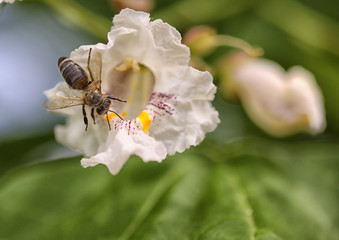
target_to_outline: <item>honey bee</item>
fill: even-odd
[[[58,66],[62,76],[70,88],[76,90],[82,90],[82,98],[75,94],[71,96],[70,94],[61,96],[57,95],[53,96],[44,103],[44,107],[50,110],[54,110],[66,108],[74,106],[82,105],[82,111],[85,127],[86,132],[88,128],[88,120],[85,107],[86,105],[91,107],[91,116],[95,125],[95,115],[103,116],[102,115],[106,114],[107,121],[108,119],[108,112],[113,112],[121,119],[122,119],[120,115],[112,110],[110,110],[111,100],[113,100],[126,103],[126,101],[110,96],[104,94],[101,90],[101,71],[102,65],[101,54],[98,52],[92,52],[92,48],[90,48],[87,63],[89,75],[86,72],[81,66],[69,58],[61,57],[58,60]],[[108,120],[108,124],[109,130],[112,130]]]

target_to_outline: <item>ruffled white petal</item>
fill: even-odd
[[[201,72],[190,67],[177,67],[175,73],[165,71],[161,74],[169,74],[160,79],[167,79],[167,81],[158,83],[155,87],[155,92],[164,92],[173,97],[162,99],[167,107],[167,111],[157,108],[157,104],[153,103],[151,98],[152,105],[147,108],[153,108],[153,111],[163,113],[162,118],[158,119],[156,118],[150,129],[150,134],[155,138],[163,142],[167,149],[169,154],[173,154],[176,152],[182,152],[189,147],[198,145],[202,141],[205,136],[206,132],[210,132],[214,130],[219,122],[218,112],[214,109],[209,101],[213,100],[216,89],[212,81],[212,76],[207,72]]]
[[[149,24],[148,28],[151,31],[154,38],[154,43],[157,48],[158,53],[161,58],[162,56],[162,62],[168,66],[173,65],[182,65],[187,66],[189,62],[189,58],[190,52],[189,48],[181,43],[182,38],[179,32],[173,27],[168,24],[163,22],[160,20],[155,20]],[[166,57],[170,55],[172,57]]]
[[[155,87],[154,92],[165,92],[171,94],[173,94],[190,99],[194,98],[195,99],[209,100],[210,101],[214,99],[216,88],[212,81],[213,79],[209,72],[202,72],[195,69],[191,67],[183,66],[177,66],[173,72],[173,68],[169,68],[163,67],[161,70],[163,71],[158,71],[158,81]]]
[[[105,151],[97,154],[90,158],[85,158],[81,160],[82,167],[94,166],[98,164],[103,164],[107,166],[111,174],[117,174],[120,170],[124,164],[132,154],[139,156],[144,162],[152,161],[156,161],[161,162],[166,156],[167,152],[162,142],[157,141],[153,138],[149,136],[141,130],[131,134],[125,129],[121,129],[123,130],[118,131],[115,137],[109,139],[108,145],[108,149]]]
[[[189,147],[198,145],[204,138],[206,133],[214,130],[219,122],[218,114],[214,109],[209,102],[198,100],[188,101],[184,99],[177,98],[175,112],[171,115],[165,115],[160,118],[156,118],[154,122],[150,127],[150,135],[159,141],[163,142],[166,147],[168,154],[172,155],[178,152],[182,152]],[[153,110],[158,112],[158,109]]]
[[[114,24],[113,28],[118,27],[137,28],[142,28],[147,27],[150,21],[150,14],[145,12],[139,11],[135,11],[131,9],[126,8],[126,9],[121,10],[121,12],[113,18],[113,24]]]
[[[99,152],[106,150],[105,142],[107,141],[107,125],[101,124],[91,124],[87,131],[85,131],[85,127],[81,113],[81,108],[74,109],[74,115],[70,117],[66,120],[66,125],[59,125],[55,127],[55,136],[57,141],[62,143],[68,146],[81,152],[86,156],[92,156]]]

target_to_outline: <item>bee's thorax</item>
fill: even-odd
[[[85,92],[85,98],[84,100],[86,105],[88,105],[92,107],[98,107],[103,103],[104,99],[104,98],[100,90],[98,89],[90,89],[86,91]]]

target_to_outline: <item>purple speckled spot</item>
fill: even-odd
[[[160,111],[153,110],[155,116],[163,116],[166,114],[171,115],[175,112],[175,108],[174,107],[176,104],[176,96],[172,94],[166,94],[157,92],[153,92],[151,95],[150,99],[148,104],[153,106],[157,108]]]
[[[124,129],[127,130],[127,134],[130,135],[139,133],[138,132],[138,124],[135,119],[131,119],[133,120],[129,120],[117,121],[119,122],[115,123],[114,128],[116,130],[120,130]],[[136,127],[137,125],[137,129]]]

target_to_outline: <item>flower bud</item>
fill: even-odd
[[[217,46],[215,41],[216,34],[217,36],[216,31],[212,28],[208,26],[197,26],[188,30],[185,34],[183,38],[183,42],[188,46],[189,46],[193,55],[203,56],[207,55],[214,50]]]
[[[134,10],[141,11],[149,12],[153,9],[154,5],[154,1],[152,0],[111,0],[111,5],[119,11],[125,8],[129,8]]]

